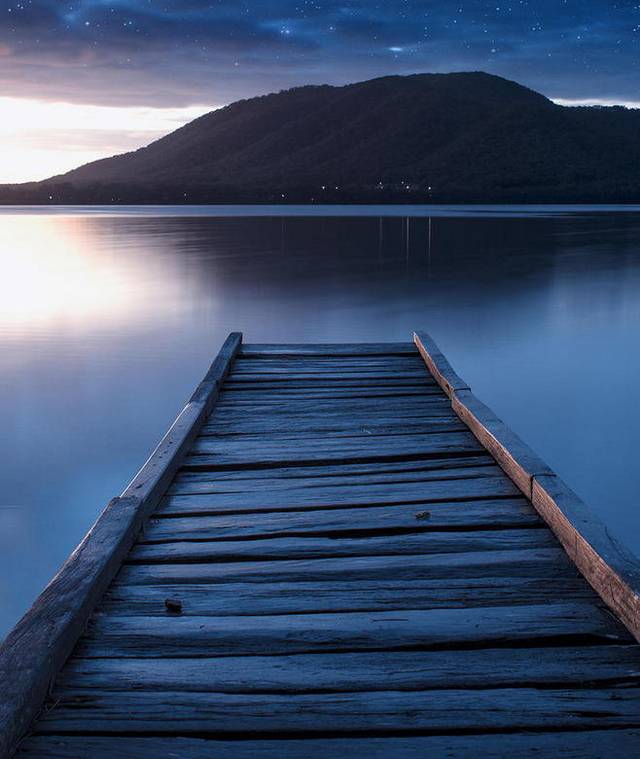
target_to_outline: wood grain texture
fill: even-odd
[[[401,343],[366,343],[344,344],[340,343],[328,344],[315,344],[311,343],[297,344],[243,344],[240,355],[244,358],[252,358],[257,359],[277,357],[300,357],[313,356],[344,357],[353,356],[357,357],[374,356],[415,356],[417,352],[415,347],[410,341]]]
[[[356,506],[378,506],[407,503],[422,504],[457,501],[467,503],[479,500],[517,497],[520,493],[508,479],[498,476],[480,476],[397,482],[392,488],[388,483],[356,484],[348,486],[332,485],[313,487],[295,487],[279,490],[260,489],[254,488],[250,491],[216,491],[210,482],[189,483],[189,489],[197,491],[166,496],[157,512],[161,515],[194,515],[280,511],[300,511],[313,508],[317,509]]]
[[[547,476],[534,477],[533,492],[533,505],[552,530],[576,566],[599,595],[622,621],[630,632],[640,641],[640,561],[615,539],[595,514],[556,476]]]
[[[165,599],[174,598],[180,600],[182,616],[223,616],[342,612],[354,611],[421,610],[437,608],[464,608],[480,606],[506,606],[583,601],[596,602],[597,596],[582,578],[568,573],[552,585],[547,574],[533,570],[525,577],[516,577],[496,571],[496,576],[441,579],[413,579],[409,582],[397,579],[316,581],[255,583],[247,582],[190,583],[183,582],[148,584],[116,584],[109,588],[100,608],[110,614],[126,616],[168,616]]]
[[[640,727],[640,688],[554,689],[513,688],[476,690],[392,691],[290,695],[270,694],[261,695],[176,692],[118,692],[93,690],[90,695],[70,692],[43,716],[37,730],[50,732],[65,731],[148,733],[171,735],[207,734],[211,736],[290,733],[307,736],[347,733],[370,737],[377,734],[423,731],[449,733],[462,731],[621,728]]]
[[[551,472],[550,468],[503,423],[492,411],[476,398],[469,389],[455,392],[452,399],[452,408],[460,418],[518,487],[529,500],[532,494],[532,481],[534,476],[547,474]]]
[[[396,504],[390,506],[258,513],[189,517],[150,520],[140,538],[141,544],[177,540],[237,540],[250,538],[323,536],[327,537],[350,536],[443,530],[478,529],[490,530],[541,526],[543,522],[525,499],[514,498],[501,500],[489,499],[476,501],[470,508],[456,502],[432,503],[427,511],[414,505]]]
[[[468,385],[457,375],[447,360],[431,337],[425,332],[416,332],[414,335],[414,342],[431,375],[440,386],[449,398],[452,398],[455,392],[469,389]]]
[[[568,602],[562,604],[495,607],[287,615],[248,617],[177,616],[159,617],[100,615],[94,620],[90,634],[79,642],[77,655],[86,658],[157,658],[183,656],[273,655],[332,651],[410,649],[415,648],[488,647],[521,641],[568,640],[574,639],[608,642],[631,642],[629,634],[607,614],[590,603]]]
[[[424,333],[416,333],[414,338],[420,352],[435,378],[451,398],[452,408],[518,487],[529,499],[559,540],[574,563],[587,580],[638,641],[640,641],[640,561],[612,537],[604,524],[557,476],[544,461],[527,446],[453,374],[449,364],[430,337]]]
[[[313,740],[296,739],[282,740],[223,740],[175,737],[103,736],[32,736],[23,743],[20,756],[26,759],[110,759],[117,757],[136,759],[273,759],[323,759],[327,757],[353,757],[357,759],[424,759],[428,757],[447,757],[451,759],[502,759],[519,756],[534,759],[602,759],[606,757],[631,757],[636,754],[640,740],[640,729],[608,729],[604,730],[582,730],[578,732],[526,732],[465,735],[441,735],[379,738],[324,738]]]
[[[103,690],[127,691],[134,690],[158,690],[233,693],[281,693],[364,692],[386,690],[418,690],[433,689],[547,687],[570,686],[638,686],[640,682],[640,651],[636,645],[591,646],[528,648],[484,648],[479,650],[381,651],[332,654],[328,653],[278,656],[242,656],[191,658],[89,659],[73,657],[57,682],[57,692]]]
[[[244,414],[225,417],[219,414],[202,427],[201,435],[227,436],[232,435],[242,436],[266,434],[277,435],[332,433],[343,435],[355,432],[386,435],[401,434],[427,433],[434,428],[449,424],[459,430],[463,423],[449,409],[444,409],[441,413],[425,414],[414,413],[403,418],[398,414],[378,415],[364,414],[359,417],[355,414],[296,413],[253,416]]]
[[[153,511],[196,438],[200,428],[210,413],[219,396],[219,392],[241,346],[242,338],[241,333],[232,333],[228,337],[204,378],[196,389],[187,405],[143,466],[123,492],[123,497],[133,496],[142,500],[148,508],[146,516]]]
[[[125,564],[115,579],[115,583],[136,584],[247,582],[256,583],[293,583],[309,581],[334,582],[340,580],[352,581],[394,579],[407,582],[419,579],[434,579],[502,576],[527,577],[533,573],[547,577],[548,581],[560,581],[578,571],[559,545],[554,548],[480,551],[471,553],[404,556],[380,556],[337,558],[306,560],[189,564]]]
[[[628,624],[638,617],[624,580],[639,569],[586,515],[557,478],[469,391],[428,336],[418,336],[415,345],[249,346],[231,345],[234,362],[218,360],[194,395],[182,421],[155,456],[171,465],[147,467],[134,482],[136,497],[114,501],[125,527],[103,537],[111,565],[104,570],[101,600],[61,673],[33,734],[23,742],[19,756],[79,757],[317,757],[328,754],[366,756],[581,756],[636,755],[640,743],[640,649],[577,570],[600,580],[598,591]],[[81,585],[65,587],[73,611],[84,593]],[[141,531],[142,500],[156,509]],[[67,609],[55,607],[63,630]],[[85,621],[97,599],[79,612]]]
[[[547,464],[527,446],[484,404],[475,397],[468,385],[458,377],[432,338],[425,333],[415,333],[414,338],[422,356],[433,375],[450,398],[453,410],[472,432],[524,494],[531,499],[533,476],[552,472]]]
[[[241,343],[241,334],[235,333],[228,338],[204,379],[181,414],[137,475],[119,498],[112,500],[76,550],[0,646],[0,679],[3,684],[0,699],[0,756],[8,755],[22,736],[40,708],[55,676],[70,654],[90,615],[129,551],[146,518],[152,512],[194,440],[198,429],[208,414]]]
[[[390,492],[396,484],[446,481],[462,479],[466,480],[501,476],[501,471],[491,459],[479,456],[460,459],[427,460],[422,462],[395,462],[379,465],[374,464],[284,468],[233,473],[228,471],[211,473],[203,472],[181,472],[177,474],[167,491],[168,495],[183,495],[199,493],[241,493],[252,494],[258,484],[272,492],[296,489],[314,490],[337,486],[346,488],[359,487],[387,486]]]
[[[421,477],[424,473],[428,478],[432,473],[445,472],[451,470],[459,472],[473,467],[492,467],[494,472],[499,471],[495,462],[484,450],[475,455],[457,458],[446,456],[414,461],[371,462],[349,463],[332,462],[307,466],[286,467],[286,466],[252,470],[242,469],[218,471],[214,473],[179,471],[174,479],[176,486],[188,482],[204,482],[229,483],[234,487],[255,488],[258,484],[256,480],[272,485],[280,482],[285,487],[292,481],[302,480],[319,483],[329,478],[340,478],[343,483],[353,479],[363,482],[378,481],[381,476],[395,476],[406,479],[415,476]],[[173,485],[168,491],[173,492]]]
[[[218,446],[208,443],[209,438],[203,438],[197,449],[188,455],[184,466],[191,468],[254,468],[278,465],[307,465],[315,463],[325,465],[330,461],[348,463],[403,460],[413,459],[417,460],[446,455],[457,457],[479,454],[483,449],[471,433],[463,432],[445,432],[422,437],[413,435],[371,439],[364,437],[323,440],[302,445],[297,441],[278,441],[278,445],[250,446],[243,443]]]
[[[142,502],[136,498],[113,498],[95,524],[61,569],[10,633],[0,647],[0,676],[2,683],[0,694],[0,757],[9,756],[13,748],[28,728],[45,699],[54,679],[84,630],[90,615],[126,556],[142,524]]]
[[[400,555],[404,556],[446,553],[471,553],[475,551],[539,549],[555,547],[556,539],[546,530],[524,529],[506,529],[502,530],[438,531],[410,534],[391,534],[338,537],[295,536],[291,537],[268,537],[250,540],[190,541],[179,540],[157,543],[137,543],[131,550],[127,561],[138,563],[176,563],[302,560],[342,557]]]
[[[221,406],[236,404],[240,407],[245,406],[251,406],[257,403],[272,405],[294,401],[303,404],[323,401],[330,406],[334,400],[369,399],[384,399],[389,398],[406,399],[404,403],[410,403],[413,398],[428,400],[439,397],[439,391],[436,387],[425,385],[401,387],[375,385],[367,388],[356,387],[334,388],[313,387],[305,389],[287,388],[273,390],[266,396],[259,388],[240,391],[229,389],[223,389],[220,399]]]

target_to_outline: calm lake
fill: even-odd
[[[0,591],[0,637],[18,619],[87,530],[108,500],[123,489],[190,395],[229,330],[243,330],[246,341],[369,341],[410,340],[413,329],[428,329],[478,395],[553,466],[630,548],[640,555],[640,406],[636,396],[640,377],[640,208],[523,207],[427,208],[410,207],[229,208],[50,209],[6,208],[0,211]]]

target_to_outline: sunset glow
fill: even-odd
[[[121,107],[76,104],[4,97],[0,97],[0,184],[40,180],[70,170],[90,161],[139,148],[195,118],[212,110],[215,106],[201,105],[181,108]]]
[[[86,255],[85,240],[77,223],[58,223],[46,217],[30,217],[9,216],[3,218],[0,227],[0,264],[4,275],[0,280],[0,323],[6,331],[10,327],[61,324],[82,326],[89,319],[112,320],[126,318],[130,301],[127,274],[108,260]]]

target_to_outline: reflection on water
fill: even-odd
[[[396,207],[380,218],[373,209],[362,209],[363,216],[302,216],[242,217],[242,209],[230,208],[227,218],[203,215],[203,209],[150,209],[114,215],[112,210],[37,214],[26,210],[0,213],[0,455],[0,635],[15,621],[89,527],[108,498],[120,492],[187,397],[227,332],[240,328],[250,341],[315,341],[406,340],[417,327],[430,330],[474,389],[552,464],[630,546],[640,553],[640,521],[635,500],[640,478],[635,459],[640,440],[640,409],[634,399],[640,373],[637,339],[640,320],[640,212],[548,212],[537,208],[515,213],[493,208],[451,218],[447,209],[413,219]]]

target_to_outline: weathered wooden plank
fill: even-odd
[[[542,520],[525,499],[488,500],[463,506],[458,502],[435,503],[426,511],[411,505],[395,505],[390,507],[320,510],[297,512],[278,512],[158,519],[149,520],[138,542],[145,543],[173,540],[213,540],[316,535],[328,536],[370,534],[377,532],[428,531],[447,529],[481,529],[485,530],[542,526]]]
[[[452,415],[451,403],[443,394],[434,393],[423,396],[413,396],[408,404],[405,399],[391,396],[378,399],[362,399],[358,398],[346,399],[334,398],[332,402],[312,407],[295,399],[287,399],[286,401],[270,402],[267,396],[253,403],[237,407],[230,403],[216,406],[212,419],[236,418],[247,415],[251,410],[271,418],[279,414],[294,416],[306,415],[311,416],[323,413],[338,416],[353,416],[371,420],[379,416],[390,416],[402,419],[425,416],[431,414],[444,412]]]
[[[383,356],[387,357],[408,355],[415,356],[417,352],[415,345],[410,342],[391,342],[387,343],[362,343],[348,344],[344,343],[324,344],[319,343],[289,344],[243,344],[240,354],[243,358],[257,359],[288,356],[292,357],[309,356],[320,356],[339,357],[354,356],[360,357],[367,356]]]
[[[633,555],[612,536],[607,528],[583,502],[556,475],[538,476],[533,479],[533,504],[564,547],[571,559],[600,596],[623,622],[636,639],[640,641],[640,560]]]
[[[279,363],[262,361],[254,362],[248,362],[241,359],[235,364],[230,380],[253,377],[285,380],[290,377],[296,378],[306,376],[325,378],[338,377],[352,378],[360,375],[365,379],[373,376],[390,377],[413,377],[429,384],[436,384],[435,379],[425,371],[424,365],[420,359],[393,363],[387,361],[374,363],[348,363],[343,361],[333,362],[303,362],[299,360]]]
[[[376,366],[351,365],[321,366],[294,363],[277,366],[248,366],[238,363],[229,377],[230,382],[324,382],[328,383],[357,380],[374,384],[376,380],[411,380],[417,384],[438,387],[437,383],[422,364],[418,360],[415,364],[390,366],[383,364]]]
[[[463,735],[458,734],[402,737],[290,739],[286,740],[221,740],[164,736],[159,738],[134,736],[31,736],[22,744],[20,756],[26,759],[46,757],[52,759],[111,759],[115,756],[130,759],[155,759],[159,757],[202,759],[323,759],[327,757],[366,757],[370,759],[423,759],[427,757],[454,757],[458,759],[502,759],[506,757],[529,756],[541,759],[602,759],[606,756],[631,757],[637,754],[640,743],[640,729],[608,729],[604,730],[581,730],[577,732],[542,732]]]
[[[559,603],[569,600],[595,601],[597,597],[580,576],[563,576],[561,582],[551,585],[548,576],[532,569],[530,575],[525,577],[500,576],[472,577],[457,579],[368,580],[323,582],[263,583],[234,583],[134,585],[117,584],[111,587],[101,605],[102,611],[125,616],[165,616],[169,613],[165,603],[168,598],[180,600],[183,616],[226,616],[317,612],[378,611],[406,609],[457,608],[526,604]]]
[[[345,388],[362,390],[363,394],[381,388],[403,388],[424,390],[434,394],[441,393],[439,386],[433,381],[427,380],[416,372],[406,373],[362,373],[333,374],[325,373],[278,374],[274,373],[261,375],[249,374],[233,375],[225,385],[225,391],[243,390],[257,393],[269,391],[278,393],[291,391],[315,393],[324,390],[334,390],[339,391]]]
[[[232,333],[226,340],[204,378],[194,392],[189,402],[146,462],[122,493],[122,497],[137,497],[143,501],[148,515],[158,502],[178,469],[201,427],[220,397],[220,390],[229,373],[242,342],[242,333]]]
[[[235,740],[229,741],[197,738],[161,737],[32,736],[24,742],[20,755],[30,759],[46,756],[52,759],[112,759],[115,755],[132,759],[148,759],[158,757],[188,757],[192,759],[276,759],[324,759],[328,756],[349,756],[373,759],[423,759],[427,757],[454,757],[458,759],[503,759],[508,756],[534,756],[540,759],[601,759],[606,756],[631,757],[637,752],[640,736],[639,729],[610,729],[606,730],[582,730],[577,732],[496,733],[484,735],[441,735],[404,737],[295,739],[283,740]]]
[[[442,394],[414,395],[409,398],[398,396],[389,396],[377,398],[361,398],[356,396],[351,398],[331,398],[330,402],[322,399],[311,405],[307,401],[289,397],[285,399],[274,399],[265,394],[259,399],[234,403],[230,401],[216,406],[216,418],[257,415],[274,416],[281,414],[298,416],[325,413],[329,415],[352,415],[356,417],[364,415],[369,421],[373,421],[379,414],[398,414],[399,418],[406,418],[410,408],[416,417],[433,412],[451,411],[450,401]]]
[[[151,584],[244,582],[257,583],[280,583],[382,580],[453,579],[457,578],[506,576],[517,577],[545,576],[549,580],[561,581],[577,572],[560,546],[556,548],[475,552],[471,554],[441,554],[431,555],[335,558],[311,560],[192,564],[177,564],[123,565],[115,581],[118,584]]]
[[[380,441],[366,438],[325,440],[315,446],[311,439],[309,447],[302,449],[295,440],[289,444],[279,441],[277,446],[256,446],[250,451],[242,444],[224,446],[219,452],[203,453],[200,449],[189,455],[183,465],[190,468],[245,467],[271,466],[275,464],[308,465],[314,462],[325,464],[331,461],[341,461],[345,463],[357,463],[361,461],[429,458],[446,454],[457,457],[471,454],[476,455],[483,450],[475,438],[468,432],[430,434],[427,439],[420,436],[398,436],[394,438],[384,438]]]
[[[431,375],[442,388],[448,397],[453,398],[455,392],[469,389],[468,385],[457,375],[447,360],[431,337],[426,332],[416,332],[414,335],[414,342]]]
[[[215,472],[179,472],[168,490],[169,494],[190,493],[229,493],[254,492],[257,486],[271,490],[312,489],[340,486],[348,489],[352,487],[387,486],[391,491],[398,483],[425,482],[437,482],[446,480],[473,479],[491,477],[497,480],[510,481],[492,460],[473,456],[464,458],[427,459],[423,461],[393,462],[378,464],[346,465],[307,467],[287,467],[253,470],[247,470],[248,477],[241,476],[246,470]],[[517,488],[513,487],[514,497],[524,498]],[[260,482],[256,484],[256,474],[260,474]]]
[[[290,394],[305,396],[309,395],[325,397],[331,397],[334,393],[337,397],[344,392],[357,391],[359,395],[367,396],[380,390],[391,390],[402,393],[407,392],[414,394],[418,391],[424,391],[432,395],[441,392],[435,383],[426,382],[419,378],[389,376],[364,378],[359,376],[338,378],[309,375],[310,376],[290,377],[284,380],[264,378],[245,381],[238,379],[225,383],[225,393],[234,394],[240,392],[246,393],[247,396],[260,393],[267,393],[275,395]]]
[[[441,416],[403,425],[373,425],[361,424],[355,427],[353,419],[350,428],[346,429],[313,430],[305,429],[296,430],[267,428],[260,432],[250,432],[246,429],[239,429],[235,433],[222,430],[214,424],[210,424],[201,431],[199,438],[206,444],[213,442],[202,439],[211,437],[223,444],[241,443],[247,445],[264,444],[270,442],[289,442],[312,445],[314,441],[333,440],[337,438],[365,438],[373,442],[385,443],[387,438],[405,438],[418,435],[424,440],[428,440],[429,436],[443,433],[468,432],[468,427],[456,417]]]
[[[248,361],[240,358],[236,364],[230,377],[234,379],[241,377],[266,377],[275,375],[285,380],[289,377],[296,377],[300,375],[323,376],[349,376],[353,374],[367,376],[380,374],[400,377],[410,375],[420,378],[429,383],[435,384],[435,379],[425,371],[421,358],[417,357],[405,360],[356,361],[336,360],[303,361],[299,359],[286,361]]]
[[[73,656],[57,682],[56,690],[64,699],[64,693],[70,691],[112,690],[117,691],[144,690],[234,693],[260,693],[357,692],[361,691],[528,687],[617,685],[636,686],[640,685],[640,651],[636,645],[597,646],[425,651],[380,651],[360,653],[321,654],[165,659],[85,659]]]
[[[552,604],[417,610],[287,615],[231,616],[148,616],[97,615],[94,619],[90,633],[79,641],[77,652],[79,656],[93,658],[148,658],[186,656],[268,655],[336,651],[430,648],[487,647],[533,640],[537,646],[548,640],[632,641],[631,637],[610,615],[590,603],[569,602],[561,604]]]
[[[468,386],[455,373],[434,342],[425,332],[414,334],[415,342],[430,371],[451,399],[453,409],[527,497],[531,498],[532,477],[537,474],[546,474],[551,471],[547,465],[507,427],[490,409],[477,399]]]
[[[436,383],[435,379],[425,370],[422,359],[417,355],[416,358],[385,360],[349,361],[344,359],[332,360],[326,359],[315,361],[297,359],[285,361],[250,361],[240,358],[233,368],[231,378],[236,378],[244,376],[255,376],[259,377],[277,375],[285,379],[289,376],[308,375],[334,376],[332,375],[348,376],[352,374],[373,375],[392,375],[400,377],[409,375],[418,377],[429,383]]]
[[[478,476],[469,478],[411,481],[367,485],[355,484],[350,487],[339,486],[295,487],[280,491],[259,488],[227,492],[215,492],[216,488],[205,483],[205,489],[215,491],[173,495],[165,498],[157,513],[162,516],[173,515],[213,515],[217,514],[268,511],[300,511],[311,508],[320,509],[354,506],[382,506],[397,503],[429,504],[439,502],[470,502],[480,500],[517,497],[520,493],[509,480],[501,476]],[[194,483],[188,489],[201,490]]]
[[[640,720],[640,688],[600,689],[550,689],[514,688],[508,689],[420,691],[410,693],[403,691],[288,695],[268,694],[263,695],[177,692],[124,692],[94,691],[89,698],[83,692],[65,694],[65,698],[44,715],[38,727],[40,731],[84,731],[122,733],[150,732],[169,735],[208,734],[212,736],[228,734],[324,734],[357,733],[370,735],[407,731],[456,732],[460,731],[621,728],[637,727]]]
[[[458,424],[452,429],[450,422],[440,425],[432,425],[428,432],[410,433],[371,434],[355,431],[340,436],[333,433],[320,433],[312,435],[283,433],[276,436],[267,434],[247,436],[235,436],[211,435],[199,436],[194,441],[190,452],[191,456],[203,453],[212,454],[223,453],[230,456],[245,450],[249,459],[267,447],[273,451],[273,455],[279,457],[289,457],[292,449],[309,448],[316,447],[329,456],[344,451],[347,457],[354,451],[358,454],[366,445],[366,450],[382,448],[401,453],[428,452],[442,444],[443,439],[449,446],[454,445],[467,446],[473,443],[476,451],[480,448],[464,426]]]
[[[493,455],[497,462],[527,497],[531,498],[532,479],[534,475],[545,474],[552,470],[497,417],[469,391],[456,391],[452,401],[452,407],[486,449]]]
[[[130,562],[148,563],[165,562],[222,562],[313,559],[354,556],[410,555],[428,553],[457,553],[479,551],[497,551],[555,547],[556,538],[547,531],[528,528],[520,529],[425,532],[414,534],[388,534],[358,537],[270,537],[256,540],[192,541],[179,540],[148,544],[138,543],[132,548],[128,558]]]
[[[566,485],[556,476],[554,472],[467,389],[452,387],[449,393],[454,410],[522,491],[527,496],[557,536],[571,558],[589,582],[636,638],[640,642],[640,561],[610,536],[606,527]],[[421,333],[413,337],[423,357],[437,380],[447,389],[447,379],[443,376],[450,368],[431,339]]]
[[[426,435],[435,431],[466,431],[466,427],[457,417],[441,416],[418,420],[392,426],[387,422],[382,424],[372,423],[352,418],[346,419],[327,418],[317,414],[314,418],[288,418],[272,420],[262,418],[246,419],[244,423],[209,423],[200,430],[200,437],[212,436],[227,440],[239,439],[246,440],[249,436],[256,437],[271,435],[275,441],[281,437],[312,436],[326,437],[330,435],[336,438],[355,436],[369,436],[384,437],[400,435]]]
[[[431,391],[436,390],[437,385],[425,381],[421,378],[407,375],[372,376],[368,377],[359,375],[347,376],[299,375],[301,376],[287,376],[283,379],[267,376],[244,378],[237,377],[225,383],[225,392],[244,391],[248,393],[276,393],[294,391],[298,393],[308,392],[312,394],[323,393],[330,390],[341,391],[345,389],[356,389],[366,394],[381,388],[390,389],[427,390]]]
[[[173,482],[203,482],[230,483],[235,487],[255,487],[256,480],[272,483],[282,481],[285,487],[290,487],[286,483],[295,483],[300,480],[317,483],[325,479],[338,478],[343,480],[374,480],[391,474],[401,479],[432,472],[443,472],[443,479],[447,472],[455,473],[475,468],[492,467],[496,475],[502,471],[495,465],[495,461],[484,452],[478,454],[459,458],[445,456],[422,460],[381,462],[366,462],[353,464],[335,463],[320,465],[272,468],[266,469],[230,469],[213,473],[204,471],[179,471]]]
[[[355,431],[365,432],[369,434],[401,434],[428,433],[430,429],[447,424],[454,429],[464,429],[463,424],[456,416],[449,413],[434,414],[423,417],[408,417],[404,420],[392,417],[370,418],[353,416],[341,416],[317,414],[293,415],[278,414],[272,417],[260,415],[239,415],[234,419],[212,418],[201,430],[201,435],[248,435],[271,434],[275,435],[300,433],[313,434],[323,432],[332,432],[339,436]]]
[[[342,430],[333,428],[313,431],[308,428],[296,430],[286,429],[282,430],[267,428],[259,432],[239,431],[232,433],[222,431],[213,424],[201,430],[193,450],[198,451],[203,443],[206,451],[209,444],[216,443],[221,447],[232,444],[253,445],[282,442],[297,442],[311,445],[316,441],[361,438],[382,443],[386,442],[389,438],[393,438],[393,442],[399,438],[405,439],[411,436],[420,436],[425,439],[434,434],[458,432],[465,432],[469,429],[456,417],[433,419],[421,424],[403,425],[396,428],[388,426],[367,426],[353,427]]]
[[[153,510],[181,462],[217,397],[218,391],[239,349],[242,336],[236,332],[228,338],[204,379],[181,414],[147,461],[120,497],[112,500],[84,539],[57,574],[0,646],[0,679],[3,685],[0,701],[0,756],[9,754],[28,727],[41,705],[53,679],[69,655],[91,612],[111,581],[129,550],[145,519]]]
[[[482,466],[466,466],[468,459],[451,460],[449,467],[429,467],[433,461],[426,461],[427,467],[414,466],[409,468],[390,467],[391,471],[387,471],[387,467],[380,468],[367,466],[360,472],[349,466],[344,472],[340,466],[330,470],[322,467],[256,470],[264,475],[260,479],[260,488],[267,488],[272,492],[299,489],[306,490],[339,486],[348,491],[354,487],[386,486],[391,490],[398,484],[474,479],[503,476],[501,470],[489,460]],[[227,472],[197,472],[178,473],[168,491],[167,495],[186,495],[192,493],[254,493],[256,488],[256,477],[238,477],[222,478]],[[315,468],[322,473],[316,475]],[[272,476],[275,471],[278,476]]]
[[[414,367],[422,367],[422,358],[415,348],[412,355],[388,355],[358,356],[338,355],[330,356],[297,356],[291,357],[267,356],[257,359],[247,358],[244,354],[240,353],[236,367],[239,371],[249,368],[255,368],[259,370],[263,368],[274,367],[286,367],[294,369],[298,367],[318,367],[322,368],[329,367],[339,368],[352,367]]]
[[[323,402],[333,403],[333,400],[348,399],[405,398],[408,404],[415,398],[428,399],[434,397],[440,400],[441,392],[439,388],[424,385],[412,387],[388,387],[372,386],[368,388],[310,388],[306,390],[284,389],[268,392],[262,392],[258,389],[251,391],[243,390],[223,389],[220,395],[220,402],[222,406],[231,403],[235,405],[262,403],[271,405],[292,400],[318,405]]]

